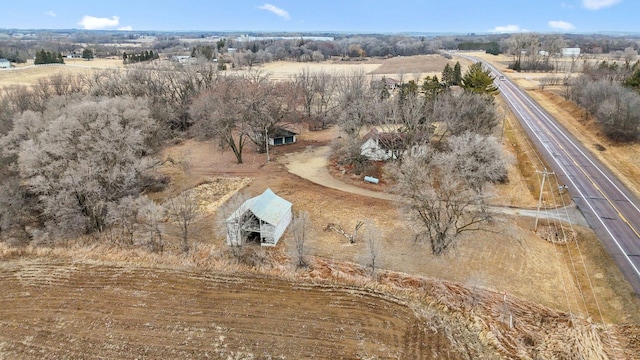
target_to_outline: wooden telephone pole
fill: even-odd
[[[542,174],[543,177],[541,186],[540,191],[537,209],[534,229],[537,233],[537,229],[539,218],[539,214],[541,206],[542,200],[542,196],[546,179],[548,175],[554,175],[554,172],[548,172],[546,167],[544,171],[538,171],[536,172]]]

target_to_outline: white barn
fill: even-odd
[[[2,58],[0,60],[0,68],[4,68],[8,69],[11,68],[11,64],[9,60]]]
[[[270,189],[266,189],[264,193],[246,201],[226,220],[227,234],[227,245],[232,246],[238,246],[250,241],[257,241],[263,246],[275,246],[287,228],[292,219],[292,204],[277,195]]]

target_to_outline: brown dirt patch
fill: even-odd
[[[419,56],[395,57],[383,60],[382,63],[372,74],[385,74],[390,75],[394,74],[399,75],[409,75],[419,73],[432,73],[441,74],[446,64],[454,65],[456,61],[449,60],[440,55],[417,55]]]
[[[0,351],[4,357],[25,359],[94,357],[101,358],[167,358],[315,358],[334,359],[338,358],[425,359],[438,355],[453,359],[463,358],[451,346],[444,334],[428,330],[409,307],[376,294],[344,287],[304,285],[269,278],[246,276],[226,276],[200,272],[78,264],[68,265],[21,260],[2,264],[0,271],[3,287],[0,297]]]

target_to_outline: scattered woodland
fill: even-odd
[[[400,152],[418,148],[422,154],[417,161],[405,161],[399,156],[395,164],[400,194],[414,199],[410,212],[433,215],[416,217],[423,224],[417,233],[426,234],[435,254],[444,252],[457,234],[482,222],[476,214],[486,214],[482,209],[485,184],[505,180],[506,172],[500,149],[492,134],[498,123],[492,95],[496,93],[489,72],[476,63],[462,76],[458,62],[450,81],[439,87],[430,87],[438,78],[431,78],[419,88],[414,81],[402,85],[397,95],[392,97],[383,79],[373,81],[363,72],[338,74],[301,72],[293,81],[275,82],[258,70],[239,75],[220,74],[213,65],[202,65],[192,68],[142,67],[125,71],[102,71],[84,79],[60,75],[29,89],[7,93],[3,98],[5,113],[3,120],[2,155],[3,187],[1,232],[24,239],[58,240],[70,236],[105,232],[108,228],[138,221],[153,227],[168,209],[160,209],[145,195],[168,186],[168,180],[155,171],[164,160],[155,156],[164,144],[175,139],[192,137],[216,141],[233,152],[239,164],[243,162],[243,148],[249,144],[265,149],[265,133],[275,131],[277,126],[306,120],[320,123],[322,128],[336,124],[345,133],[345,142],[337,142],[342,163],[367,167],[359,149],[361,130],[368,125],[396,129]],[[452,95],[448,89],[458,83],[464,91],[462,95]],[[440,222],[441,214],[449,214],[450,218]],[[451,188],[446,190],[440,183],[451,183]],[[430,177],[428,181],[417,184],[413,182]]]
[[[98,249],[114,244],[166,268],[189,262],[217,270],[221,269],[192,237],[203,209],[196,194],[180,187],[161,168],[169,164],[188,176],[191,164],[164,152],[169,147],[194,141],[210,141],[216,149],[231,153],[238,167],[247,164],[246,154],[266,152],[268,136],[282,126],[307,127],[311,130],[339,129],[339,136],[331,142],[332,159],[355,175],[379,173],[391,191],[402,199],[397,206],[412,232],[408,241],[425,246],[433,257],[446,260],[470,231],[490,230],[496,223],[487,208],[493,185],[510,182],[508,168],[514,161],[503,148],[504,116],[498,109],[498,91],[490,71],[479,64],[462,64],[443,52],[446,64],[439,74],[407,79],[400,73],[395,87],[390,87],[387,78],[360,71],[301,70],[289,79],[274,79],[259,66],[271,61],[322,62],[367,62],[373,57],[390,58],[472,48],[508,54],[512,70],[549,73],[540,83],[552,86],[584,109],[584,119],[596,119],[604,134],[618,144],[635,144],[640,134],[640,64],[637,60],[638,41],[606,36],[515,35],[435,37],[365,35],[337,37],[333,40],[257,40],[243,43],[228,36],[212,36],[211,43],[186,44],[177,35],[147,34],[156,40],[140,46],[135,37],[121,39],[122,47],[111,47],[103,40],[123,35],[77,32],[71,44],[58,41],[55,33],[29,44],[0,37],[0,56],[19,62],[35,57],[63,58],[61,53],[91,48],[90,58],[112,56],[127,63],[122,68],[94,70],[81,75],[60,73],[38,81],[34,86],[9,86],[0,96],[0,237],[7,259],[25,249],[41,248],[50,255],[74,238]],[[255,289],[249,274],[265,271],[261,265],[292,260],[296,273],[287,275],[286,281],[344,282],[353,287],[364,286],[362,296],[374,306],[412,308],[420,322],[406,316],[412,338],[441,332],[445,338],[430,335],[444,344],[451,340],[455,358],[582,358],[615,358],[634,346],[634,339],[618,340],[621,333],[639,336],[636,327],[614,329],[543,307],[509,299],[486,289],[412,278],[383,270],[384,228],[370,221],[359,221],[353,233],[333,223],[325,228],[363,245],[362,268],[321,258],[312,260],[309,237],[313,236],[313,219],[307,211],[296,212],[290,228],[291,251],[287,254],[261,252],[246,246],[229,247],[227,255],[233,260],[234,281],[211,277],[215,283],[244,283],[243,292]],[[389,134],[384,145],[395,150],[394,158],[384,163],[369,160],[361,154],[362,135],[374,127]],[[589,54],[609,53],[613,56],[595,66],[577,59],[561,62],[556,55],[567,45],[580,46]],[[216,215],[218,224],[247,197],[242,193],[224,201]],[[427,354],[417,340],[404,338],[393,354]],[[169,56],[186,54],[197,60],[186,64],[169,61]],[[220,346],[218,355],[240,355]],[[513,325],[513,313],[529,320]],[[274,280],[273,284],[287,292],[287,285]],[[315,287],[303,290],[319,298]],[[177,239],[178,246],[167,246],[170,238]],[[276,274],[279,264],[265,270]],[[396,329],[391,319],[383,326]],[[457,335],[469,342],[455,343]],[[451,320],[460,315],[469,321]]]

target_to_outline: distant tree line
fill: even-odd
[[[483,50],[487,53],[494,55],[497,55],[501,53],[500,46],[497,41],[485,42],[477,42],[469,41],[467,42],[462,42],[458,45],[458,49],[463,51],[468,50]]]
[[[606,135],[612,140],[622,142],[634,142],[640,140],[640,79],[640,61],[636,61],[632,66],[628,61],[622,67],[615,62],[602,61],[598,66],[586,65],[582,75],[570,81],[570,98],[580,105],[584,107],[586,111],[597,119]]]
[[[61,53],[50,52],[43,49],[37,52],[34,63],[35,65],[46,64],[53,64],[55,63],[64,64],[64,59]]]
[[[144,52],[127,54],[125,51],[122,56],[123,58],[123,63],[125,64],[129,64],[142,62],[147,61],[154,60],[159,58],[159,54],[152,52],[154,51],[145,50]]]

